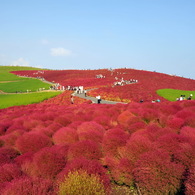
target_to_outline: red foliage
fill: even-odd
[[[45,194],[50,195],[56,195],[55,188],[54,184],[49,180],[38,178],[32,178],[24,177],[22,178],[13,180],[6,186],[4,190],[2,190],[2,195],[12,195],[10,194],[19,195],[25,195],[34,194],[41,195]]]
[[[147,123],[153,122],[158,120],[159,116],[159,114],[157,110],[155,109],[150,108],[146,108],[142,110],[140,114],[142,119],[143,120]]]
[[[67,155],[68,147],[66,146],[54,146],[50,148],[44,148],[34,154],[32,166],[32,170],[33,169],[31,173],[32,173],[36,176],[38,176],[49,179],[53,179],[64,167],[66,164],[67,159]]]
[[[101,143],[103,138],[103,133],[104,135],[105,129],[101,125],[93,121],[89,122],[84,122],[80,125],[77,127],[77,131],[79,138],[79,140],[91,140],[95,142]]]
[[[195,152],[194,147],[195,149],[195,144],[194,140],[190,142],[178,143],[178,146],[176,151],[174,151],[174,159],[175,161],[180,163],[184,165],[187,168],[185,169],[189,169],[195,161]]]
[[[195,194],[195,164],[192,164],[194,165],[190,168],[189,173],[189,174],[186,181],[185,182],[185,190],[186,188],[185,193],[186,195],[190,195]]]
[[[131,186],[136,182],[140,188],[142,193],[159,194],[177,193],[180,187],[179,182],[183,185],[186,179],[186,192],[189,191],[193,183],[191,179],[192,173],[187,179],[185,174],[181,180],[183,165],[186,170],[192,170],[195,159],[194,147],[195,137],[194,128],[195,101],[150,103],[153,98],[157,99],[156,89],[163,88],[170,88],[190,90],[195,90],[194,86],[194,81],[186,79],[151,72],[122,69],[117,71],[124,74],[111,73],[109,70],[86,71],[45,71],[44,76],[46,80],[53,79],[52,81],[74,86],[77,84],[91,87],[95,84],[90,81],[97,81],[97,86],[107,86],[99,89],[101,96],[109,99],[111,98],[120,100],[129,99],[132,101],[138,101],[143,98],[145,103],[138,103],[134,102],[127,104],[106,105],[102,104],[76,104],[76,97],[74,105],[70,105],[70,94],[73,91],[66,91],[62,94],[43,103],[24,106],[17,106],[0,110],[0,166],[13,163],[20,170],[29,177],[26,181],[22,180],[17,182],[14,178],[8,186],[13,190],[15,185],[15,192],[27,193],[20,190],[19,185],[26,187],[27,191],[35,189],[34,194],[48,194],[53,191],[44,192],[47,185],[43,188],[41,183],[39,183],[40,193],[35,177],[40,177],[39,182],[45,181],[44,178],[52,178],[51,191],[56,181],[56,176],[64,167],[64,170],[59,175],[66,173],[74,169],[83,169],[90,173],[98,174],[99,176],[106,175],[106,181],[109,183],[108,177],[104,171],[108,171],[114,182]],[[110,88],[116,76],[126,79],[130,77],[138,78],[138,83],[134,83],[129,85],[114,87]],[[96,73],[105,73],[106,79],[94,79]],[[63,145],[66,149],[65,151],[60,149]],[[5,187],[4,181],[1,187]],[[97,92],[91,91],[93,95]],[[89,78],[85,78],[87,73]]]
[[[80,141],[71,145],[68,152],[68,159],[71,160],[75,159],[76,158],[82,157],[86,158],[90,160],[97,159],[97,160],[101,158],[102,156],[102,154],[101,149],[99,144],[94,142],[95,141],[87,140],[83,140],[85,141]]]
[[[119,150],[121,146],[122,147],[125,146],[127,141],[130,135],[123,130],[119,128],[115,128],[107,131],[106,132],[104,135],[102,146],[103,148],[103,153],[106,155],[113,156],[115,158],[120,158]]]
[[[145,153],[146,152],[150,151],[152,148],[152,142],[146,137],[138,134],[134,136],[134,133],[127,142],[126,147],[122,155],[123,158],[127,158],[130,162],[134,163],[139,159],[140,155]]]
[[[74,143],[78,141],[78,136],[76,130],[72,128],[68,127],[62,127],[62,128],[55,132],[55,133],[52,138],[53,138],[53,142],[56,144],[70,144]]]
[[[71,115],[66,115],[62,116],[64,115],[61,115],[57,116],[54,120],[55,122],[61,124],[62,126],[66,126],[71,123],[72,117]]]
[[[135,115],[134,114],[127,110],[123,111],[118,117],[117,120],[120,125],[125,128],[127,128],[129,125],[129,121],[132,120],[130,119],[135,117]]]
[[[173,128],[174,129],[178,129],[182,128],[182,127],[184,124],[184,120],[182,118],[172,117],[169,119],[168,119],[167,123],[167,127]]]
[[[19,136],[20,136],[25,132],[21,130],[17,130],[15,131],[14,131],[10,133],[0,137],[0,138],[3,142],[3,145],[6,147],[14,146],[15,144],[15,142]]]
[[[188,143],[188,138],[187,138],[184,136],[173,133],[168,133],[163,136],[162,136],[155,142],[155,146],[153,147],[161,149],[165,151],[171,155],[169,156],[173,156],[179,149],[180,151],[180,145],[182,145],[184,143]]]
[[[36,152],[40,150],[40,149],[45,147],[53,145],[52,144],[52,142],[49,137],[48,137],[42,133],[32,132],[29,132],[25,133],[20,137],[16,140],[16,144],[15,145],[19,152],[20,151],[23,155],[23,153],[30,152]]]
[[[109,162],[108,165],[111,172],[112,180],[113,178],[114,182],[119,183],[117,184],[122,185],[124,184],[130,186],[132,186],[134,182],[134,178],[132,172],[132,171],[134,167],[130,161],[127,159],[123,158],[114,166],[109,166]]]
[[[143,154],[137,162],[136,167],[133,171],[134,176],[137,184],[140,187],[141,193],[146,194],[175,194],[179,191],[180,191],[181,186],[181,182],[184,171],[184,167],[176,163],[170,161],[170,158],[168,154],[163,152],[164,151],[159,151],[155,150],[157,151],[151,151],[144,154]]]
[[[7,182],[11,181],[12,179],[20,177],[22,174],[21,170],[19,168],[16,164],[11,163],[9,164],[5,164],[0,167],[0,183]]]
[[[32,152],[27,152],[29,153],[22,154],[18,156],[14,159],[14,162],[20,166],[22,166],[24,164],[32,161],[34,153]]]
[[[17,150],[16,152],[16,150],[12,148],[3,147],[1,148],[0,149],[0,165],[12,162],[14,158],[16,158],[19,154]]]
[[[187,119],[186,117],[185,124],[191,127],[195,128],[195,122],[194,117],[195,119],[195,112],[192,116],[191,114]]]
[[[67,164],[67,165],[62,172],[58,175],[58,179],[59,181],[63,181],[66,174],[67,176],[69,172],[79,170],[83,170],[87,171],[88,174],[93,174],[98,176],[103,183],[105,187],[105,189],[109,189],[110,187],[110,181],[105,169],[102,166],[97,160],[90,160],[83,158],[77,158]]]
[[[182,135],[186,137],[188,137],[188,139],[195,142],[195,128],[189,127],[190,126],[187,126],[183,127],[180,131],[180,135]]]

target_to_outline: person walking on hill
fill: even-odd
[[[87,96],[87,90],[85,88],[84,92],[86,98]]]
[[[97,103],[100,104],[101,100],[101,96],[99,94],[97,97],[96,95],[97,101]]]
[[[74,104],[74,97],[75,96],[71,95],[71,104]]]

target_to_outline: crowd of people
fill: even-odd
[[[185,95],[181,95],[181,96],[175,99],[178,101],[186,100],[186,99]],[[194,94],[190,94],[187,98],[187,100],[191,100],[193,95]]]

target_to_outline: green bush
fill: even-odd
[[[104,195],[106,194],[105,191],[103,183],[102,184],[98,177],[99,176],[97,176],[93,174],[89,175],[86,171],[82,170],[78,170],[80,171],[69,172],[69,173],[66,178],[65,176],[65,181],[59,184],[59,195],[100,195]]]

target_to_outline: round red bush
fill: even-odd
[[[19,152],[20,151],[23,155],[23,153],[30,152],[36,152],[40,150],[42,148],[47,147],[52,145],[52,142],[50,138],[44,134],[42,133],[32,132],[29,132],[25,133],[16,140],[16,144],[15,145]]]

